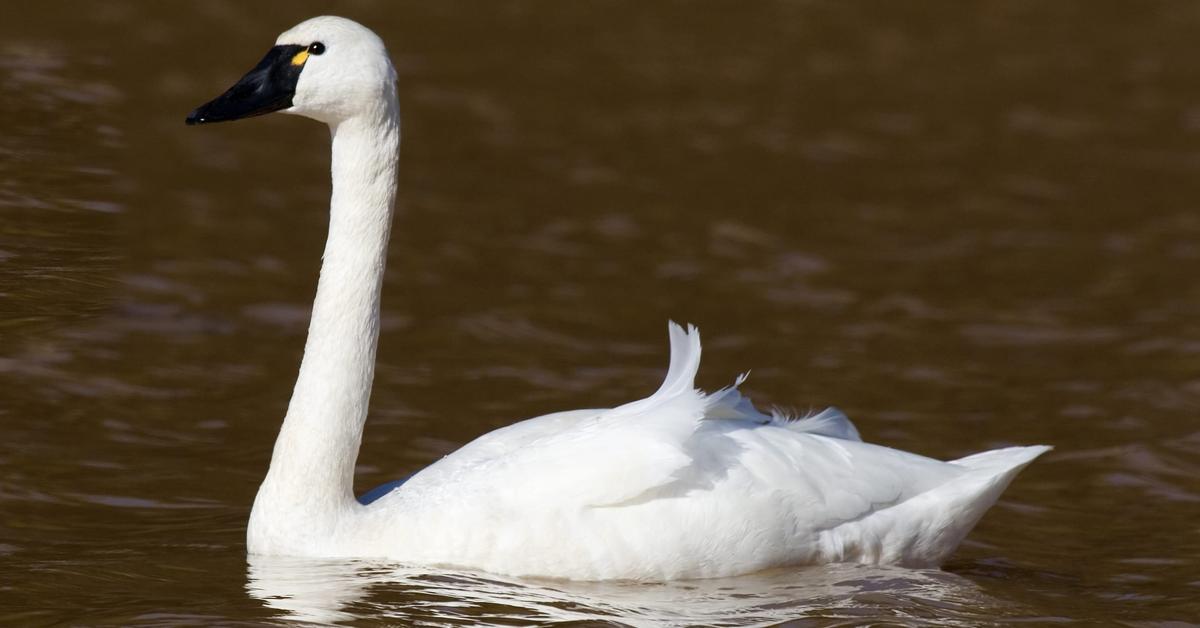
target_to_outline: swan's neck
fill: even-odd
[[[273,453],[270,468],[257,497],[251,519],[251,552],[257,526],[278,529],[286,518],[301,517],[306,525],[335,524],[339,514],[351,511],[357,504],[353,495],[353,475],[372,388],[380,315],[380,297],[396,189],[396,174],[400,135],[398,110],[394,97],[374,115],[356,117],[332,127],[332,190],[329,231],[305,349],[294,391]]]

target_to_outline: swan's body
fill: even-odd
[[[385,557],[413,563],[472,567],[505,574],[588,579],[672,579],[736,575],[779,565],[844,561],[936,566],[946,559],[1018,472],[1048,447],[1015,447],[944,462],[862,442],[852,424],[835,409],[798,422],[761,414],[732,387],[707,396],[692,386],[700,359],[699,333],[671,325],[671,360],[666,380],[653,396],[612,409],[563,412],[524,421],[484,435],[363,505],[352,494],[353,472],[367,411],[379,325],[379,300],[395,191],[399,125],[394,72],[381,41],[366,28],[342,18],[314,18],[284,33],[262,63],[227,94],[194,112],[188,122],[219,121],[281,109],[327,122],[333,131],[331,224],[305,352],[294,393],[248,525],[248,552],[255,554],[339,557]]]

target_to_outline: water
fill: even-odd
[[[413,472],[482,432],[546,411],[620,403],[650,393],[665,369],[667,318],[699,324],[707,342],[700,384],[712,389],[753,367],[747,389],[758,401],[803,409],[840,405],[870,440],[946,459],[1007,444],[1051,443],[1058,448],[1023,473],[942,572],[841,566],[795,569],[717,581],[652,585],[539,582],[366,563],[245,559],[242,530],[295,376],[324,235],[329,137],[317,124],[285,116],[191,129],[182,117],[240,76],[287,26],[329,9],[325,3],[12,3],[0,6],[0,624],[390,623],[662,625],[1100,623],[1151,626],[1200,621],[1200,282],[1200,62],[1194,46],[1200,11],[1193,3],[998,2],[681,4],[605,3],[342,3],[335,10],[372,26],[388,41],[400,72],[405,129],[400,204],[386,282],[378,378],[357,481],[361,489]]]

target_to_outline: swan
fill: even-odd
[[[561,412],[519,422],[485,434],[408,478],[355,498],[352,482],[371,392],[380,317],[380,295],[396,187],[400,124],[395,72],[383,42],[373,31],[348,19],[326,16],[309,19],[283,33],[261,61],[225,93],[190,113],[187,124],[215,123],[279,111],[325,122],[332,132],[330,224],[307,339],[294,391],[248,521],[246,542],[249,555],[327,558],[378,558],[416,565],[468,568],[507,575],[569,579],[661,581],[732,576],[781,566],[841,562],[933,567],[945,561],[1020,470],[1049,449],[1045,446],[1008,447],[945,462],[862,441],[854,425],[836,408],[798,419],[758,411],[735,384],[707,395],[694,387],[702,349],[697,329],[669,323],[670,361],[664,381],[651,396],[613,408]]]

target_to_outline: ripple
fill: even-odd
[[[765,625],[805,618],[858,621],[887,618],[893,621],[936,620],[942,625],[969,625],[1023,613],[1021,606],[989,596],[967,579],[944,572],[848,566],[832,566],[771,572],[738,578],[662,584],[545,582],[442,569],[417,569],[389,563],[251,557],[247,578],[247,591],[286,620],[322,623],[349,621],[370,617],[407,623],[432,623],[442,625],[556,625],[566,622],[616,622],[622,625],[685,626],[694,625],[730,626]]]

